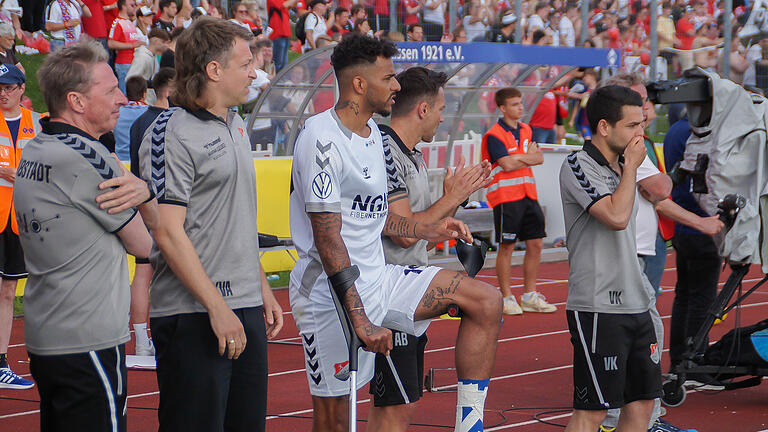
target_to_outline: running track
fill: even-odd
[[[564,304],[567,294],[567,263],[554,263],[541,266],[539,288],[560,310],[550,315],[527,314],[516,317],[506,317],[501,331],[493,377],[486,405],[486,431],[556,431],[562,428],[541,423],[532,418],[537,413],[567,406],[571,404],[571,347],[564,314]],[[682,427],[696,428],[701,432],[754,432],[768,430],[768,384],[729,392],[691,392],[682,406],[668,409],[667,420]],[[276,432],[307,431],[311,429],[311,404],[303,368],[302,348],[296,345],[270,344],[270,389],[267,430]],[[150,371],[128,371],[128,431],[157,431],[156,410],[158,396],[154,373]],[[35,389],[24,391],[0,390],[0,432],[39,431],[38,395]],[[455,414],[455,392],[425,393],[410,431],[452,431]],[[430,340],[425,360],[426,368],[448,368],[453,366],[454,343],[459,321],[435,320],[428,331]],[[752,324],[768,316],[768,287],[762,287],[746,301],[740,317],[740,326]],[[666,290],[659,298],[658,307],[668,329],[675,280],[674,253],[670,253],[662,286]],[[23,320],[16,319],[9,354],[15,372],[29,376],[28,364],[18,361],[25,357],[23,342]],[[297,331],[290,314],[285,313],[286,324],[278,339],[297,342]],[[711,333],[713,341],[733,327],[737,317],[733,310],[724,323],[715,327]],[[359,393],[359,419],[366,420],[369,404],[367,388]],[[450,388],[456,384],[452,371],[437,374],[436,384]],[[543,419],[562,424],[568,421],[569,411],[541,415]],[[513,268],[516,294],[521,293],[522,268]],[[763,275],[754,267],[745,280],[746,289]],[[491,284],[497,284],[493,271],[485,270],[478,277]],[[288,309],[287,290],[278,290],[276,294],[284,309]],[[665,353],[663,367],[666,372],[669,363]],[[359,430],[365,430],[365,423],[361,420]],[[730,270],[726,270],[721,280],[725,280]]]

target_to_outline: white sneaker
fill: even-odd
[[[503,298],[503,314],[508,315],[522,315],[523,311],[515,299],[514,295]]]
[[[150,344],[145,346],[143,345],[137,345],[135,351],[135,355],[140,356],[149,356],[154,357],[155,355],[155,349],[152,341],[150,338],[149,343]]]
[[[549,313],[555,312],[557,309],[557,307],[553,305],[548,303],[544,295],[538,292],[534,292],[531,300],[527,301],[525,300],[525,296],[521,296],[521,305],[522,311],[526,312]]]

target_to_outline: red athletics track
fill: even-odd
[[[542,264],[539,288],[560,309],[552,315],[527,314],[515,317],[506,317],[500,336],[493,379],[486,404],[486,431],[505,430],[517,432],[563,430],[558,427],[537,422],[532,416],[551,407],[563,407],[571,404],[571,349],[564,313],[564,304],[567,294],[567,263]],[[768,429],[768,385],[764,384],[753,388],[726,392],[691,392],[682,406],[668,409],[667,420],[680,426],[695,428],[701,431],[754,432]],[[311,405],[300,346],[270,344],[269,416],[267,423],[267,431],[309,431],[311,427]],[[128,386],[129,394],[128,431],[153,431],[157,429],[156,410],[158,399],[154,372],[129,370]],[[25,391],[0,390],[0,432],[34,431],[39,429],[37,391],[32,389]],[[414,420],[413,431],[453,431],[455,411],[455,393],[425,393]],[[453,366],[453,349],[458,321],[437,320],[430,326],[425,368],[444,368]],[[768,287],[762,287],[749,298],[741,312],[740,325],[747,325],[768,317]],[[675,280],[674,253],[670,253],[662,285],[665,291],[659,298],[658,307],[668,329]],[[19,318],[14,324],[10,353],[15,372],[28,376],[28,365],[17,361],[24,355],[23,340],[23,321]],[[286,314],[286,325],[279,336],[281,340],[297,341],[297,331],[290,315]],[[735,325],[736,313],[732,311],[725,323],[714,327],[711,338],[715,340]],[[367,389],[359,393],[359,419],[366,420],[369,404]],[[438,375],[436,385],[455,386],[455,377],[451,371]],[[543,419],[563,423],[569,421],[567,411],[543,415]],[[750,287],[763,275],[754,267],[745,280],[745,288]],[[479,275],[486,282],[496,284],[494,273],[488,270]],[[278,290],[277,297],[287,311],[287,290]],[[521,268],[513,268],[516,284],[521,282]],[[498,413],[510,407],[520,410],[505,412],[506,420]],[[359,429],[365,431],[365,423],[361,421]],[[669,367],[665,354],[664,371]],[[519,296],[521,284],[514,290]],[[722,276],[723,282],[729,271]]]

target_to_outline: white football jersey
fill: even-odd
[[[327,305],[332,305],[327,279],[314,242],[312,227],[307,213],[318,212],[341,213],[342,223],[341,234],[352,264],[358,266],[361,274],[356,283],[356,288],[361,295],[382,286],[385,268],[385,261],[381,237],[388,212],[387,196],[388,186],[387,162],[395,174],[391,153],[384,147],[379,129],[372,119],[367,123],[371,130],[369,137],[358,136],[342,124],[335,111],[331,108],[308,119],[297,139],[294,151],[290,200],[290,217],[291,233],[299,258],[291,273],[290,284],[290,297],[300,294]]]

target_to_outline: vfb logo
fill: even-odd
[[[332,189],[332,183],[330,175],[324,171],[320,171],[314,178],[312,182],[312,188],[313,194],[317,197],[321,199],[326,199],[331,195]]]

